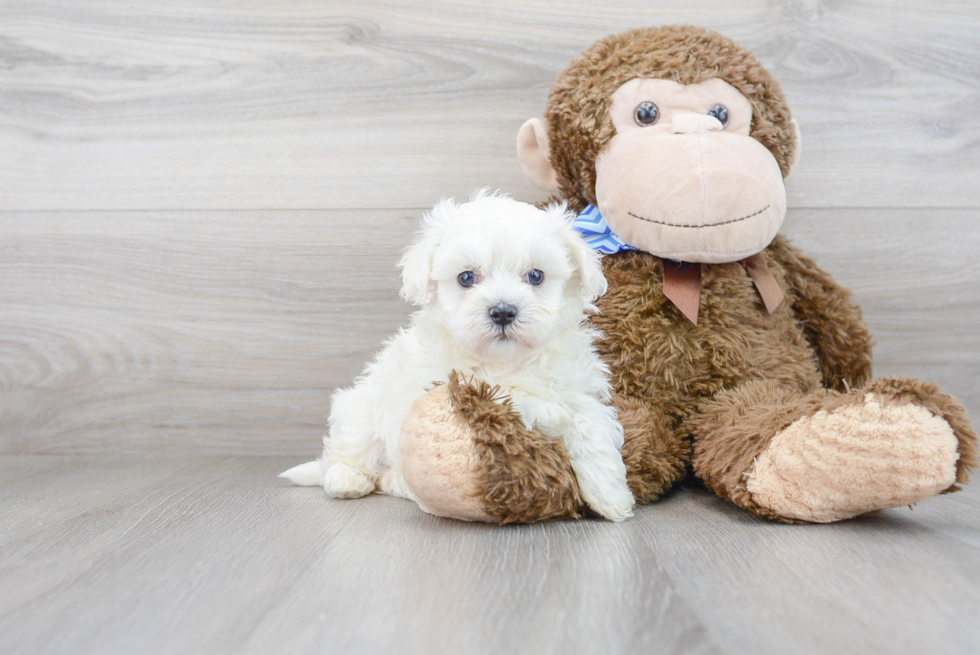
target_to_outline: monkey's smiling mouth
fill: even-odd
[[[718,223],[701,225],[681,224],[671,223],[647,218],[637,215],[632,212],[628,212],[629,215],[637,219],[656,224],[673,227],[700,229],[728,225],[746,220],[761,214],[770,208],[771,204],[764,207],[754,212],[738,218]]]

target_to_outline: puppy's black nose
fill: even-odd
[[[490,309],[489,314],[491,319],[494,323],[503,327],[512,323],[516,318],[518,311],[514,306],[501,303]]]

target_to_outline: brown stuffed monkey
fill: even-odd
[[[601,251],[609,287],[592,321],[605,335],[597,345],[612,374],[614,402],[626,434],[622,454],[637,503],[651,503],[691,472],[718,495],[759,516],[789,522],[829,522],[916,502],[954,489],[977,464],[976,436],[960,403],[933,384],[898,378],[871,379],[871,337],[849,292],[777,234],[786,212],[784,180],[800,155],[799,133],[778,83],[751,53],[718,33],[688,26],[639,29],[603,38],[570,63],[550,90],[545,122],[533,118],[520,129],[517,152],[527,175],[581,213],[578,223],[587,241]],[[455,378],[418,400],[403,428],[402,453],[406,479],[424,510],[445,516],[504,523],[579,517],[585,510],[563,445],[525,428],[512,408],[486,385],[469,385]]]

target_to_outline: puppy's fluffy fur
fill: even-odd
[[[482,190],[464,205],[445,199],[424,217],[420,236],[401,259],[404,298],[422,308],[411,317],[411,324],[390,340],[353,386],[334,393],[322,458],[281,474],[298,484],[323,485],[328,495],[340,498],[360,497],[375,491],[412,499],[401,472],[399,446],[400,428],[413,402],[436,381],[446,381],[452,369],[500,387],[512,400],[527,426],[564,441],[585,502],[603,517],[618,521],[630,516],[633,501],[620,451],[624,435],[610,402],[608,371],[592,345],[597,333],[585,324],[586,313],[607,287],[597,256],[570,226],[575,217],[561,204],[542,209]],[[500,307],[508,307],[513,321],[501,326]],[[497,323],[490,313],[497,307]]]

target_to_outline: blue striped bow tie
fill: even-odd
[[[580,213],[573,224],[574,229],[578,231],[591,248],[605,255],[628,250],[639,250],[625,243],[619,236],[615,234],[605,220],[596,206],[589,205]]]

